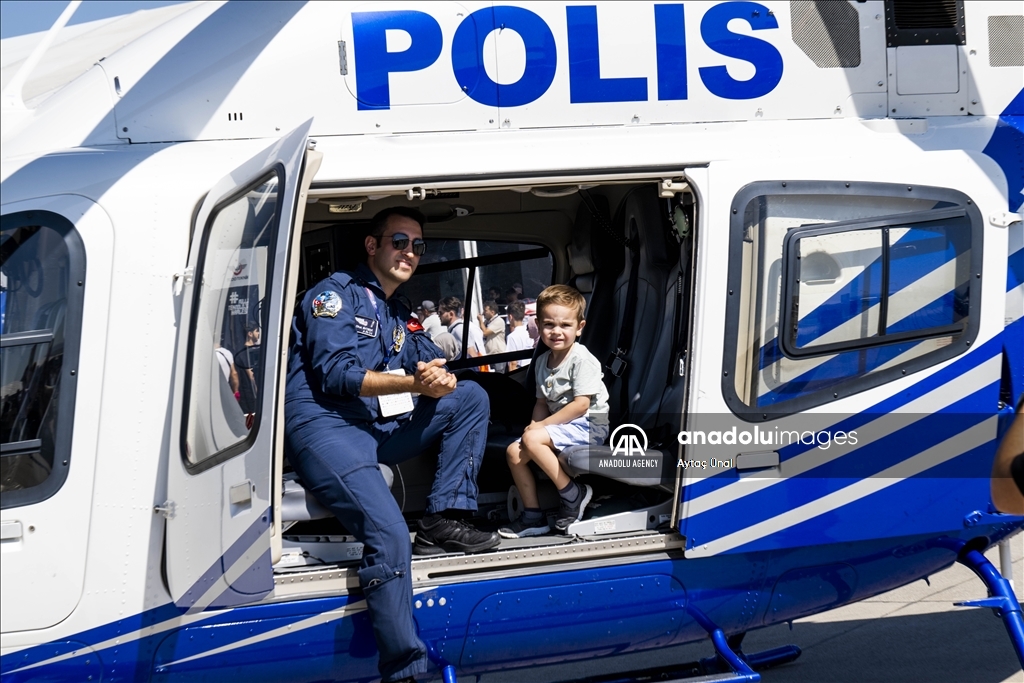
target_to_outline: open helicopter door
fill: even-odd
[[[168,502],[160,508],[167,518],[165,559],[168,587],[176,605],[191,612],[257,601],[273,589],[272,543],[275,527],[272,510],[274,457],[282,374],[278,370],[287,340],[283,317],[292,313],[285,300],[289,245],[300,227],[305,195],[312,173],[303,173],[310,119],[220,180],[205,197],[196,217],[188,267],[178,282],[183,291],[177,351],[168,478]]]
[[[803,158],[715,163],[692,179],[706,201],[707,235],[727,235],[729,239],[705,240],[698,266],[698,305],[691,398],[682,455],[681,531],[687,538],[687,558],[912,537],[963,529],[965,516],[986,508],[999,393],[1002,320],[1007,262],[1005,229],[986,224],[982,216],[1005,211],[1005,202],[981,168],[959,152],[902,152],[845,160],[833,170]]]

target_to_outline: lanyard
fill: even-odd
[[[370,302],[374,310],[376,319],[378,323],[378,334],[381,344],[383,357],[382,364],[384,370],[388,372],[392,348],[388,347],[384,339],[384,327],[377,302],[375,296],[369,287],[364,287]]]

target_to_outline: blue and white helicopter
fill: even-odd
[[[2,681],[368,681],[377,678],[373,637],[353,569],[363,549],[290,475],[282,445],[284,358],[294,303],[305,288],[354,259],[352,245],[377,209],[412,205],[427,214],[428,253],[401,293],[413,304],[457,296],[473,320],[486,298],[531,300],[551,282],[573,283],[590,301],[584,342],[606,365],[615,432],[607,447],[561,454],[567,467],[593,485],[597,504],[566,536],[507,541],[493,553],[417,558],[413,563],[415,622],[443,678],[711,640],[719,658],[704,669],[705,680],[758,681],[757,668],[795,659],[796,647],[745,655],[742,634],[874,596],[962,562],[981,578],[1016,650],[1024,662],[1021,604],[982,551],[1021,532],[1024,519],[994,512],[987,482],[997,441],[1024,386],[1024,6],[1021,2],[764,0],[735,2],[591,3],[193,3],[117,23],[64,29],[72,5],[3,89],[0,232],[2,569]],[[456,368],[489,391],[493,412],[476,523],[498,525],[519,510],[502,452],[527,419],[530,350],[476,356],[467,334]],[[434,455],[423,452],[391,472],[392,493],[411,523],[422,513]]]

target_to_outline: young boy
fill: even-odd
[[[548,349],[538,357],[534,364],[537,383],[537,401],[533,411],[533,419],[520,440],[508,446],[507,460],[524,505],[524,511],[518,518],[498,531],[504,538],[518,538],[547,534],[551,529],[540,506],[535,479],[528,465],[531,460],[552,480],[559,491],[561,505],[555,524],[557,532],[565,533],[571,524],[581,519],[593,493],[590,485],[577,485],[561,467],[556,454],[570,446],[602,443],[607,434],[608,393],[603,383],[600,363],[583,345],[576,343],[585,325],[584,317],[585,299],[575,288],[554,284],[542,291],[537,301],[537,316],[540,337]]]

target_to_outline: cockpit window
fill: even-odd
[[[28,212],[3,216],[0,232],[0,488],[4,508],[41,501],[59,490],[68,473],[85,267],[82,243],[73,226],[64,218],[48,212]]]
[[[261,339],[266,323],[262,302],[267,298],[272,262],[271,248],[277,231],[280,176],[272,172],[214,210],[204,233],[196,273],[189,356],[185,394],[187,419],[183,450],[190,469],[213,464],[241,452],[258,430],[262,401],[260,389],[266,364]]]

